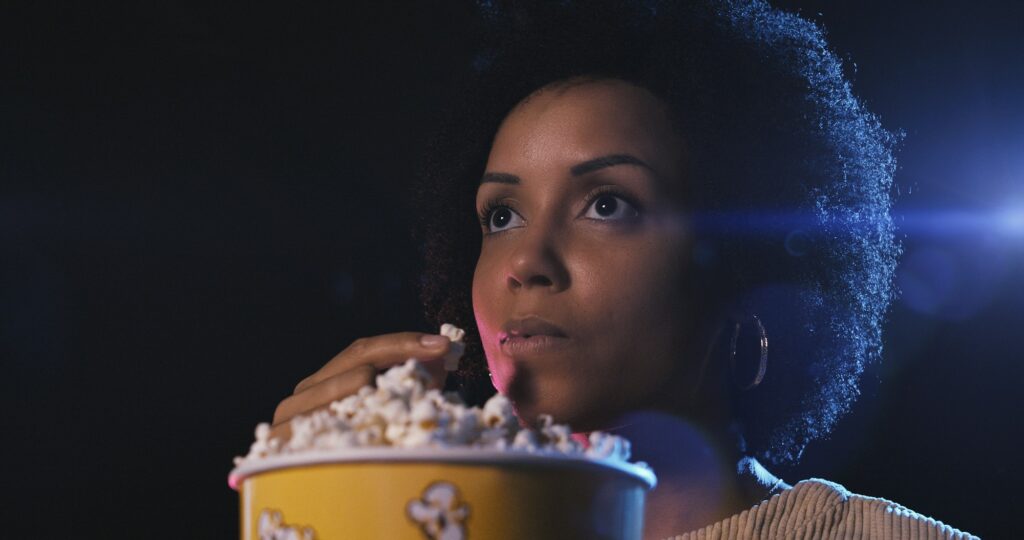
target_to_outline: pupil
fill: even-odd
[[[597,205],[597,210],[600,215],[605,216],[614,214],[617,207],[617,202],[615,198],[611,196],[603,196],[598,199]]]
[[[495,211],[493,219],[493,224],[499,227],[506,225],[510,219],[509,210],[508,208],[501,208]]]

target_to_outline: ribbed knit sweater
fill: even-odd
[[[919,514],[886,499],[853,494],[837,483],[812,477],[789,486],[749,509],[707,527],[676,536],[671,540],[796,539],[898,539],[904,540],[933,539],[977,539],[978,537],[955,529],[931,518]]]

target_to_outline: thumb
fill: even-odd
[[[449,373],[458,369],[460,360],[465,350],[465,344],[460,340],[450,342],[448,349],[444,355],[438,358],[429,359],[421,362],[431,375],[432,381],[429,387],[440,390],[443,389]]]
[[[445,357],[418,359],[420,363],[427,371],[430,375],[430,382],[427,386],[428,389],[432,389],[443,390],[449,373],[445,368]]]

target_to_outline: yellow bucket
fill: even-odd
[[[440,449],[361,448],[271,457],[240,465],[230,473],[229,484],[240,492],[241,539],[279,538],[354,539],[556,539],[575,538],[602,539],[637,539],[642,538],[644,501],[647,491],[655,486],[655,476],[649,469],[619,462],[607,462],[560,455],[541,455],[466,448]]]

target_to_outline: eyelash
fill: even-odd
[[[603,195],[613,195],[621,199],[633,207],[636,211],[638,215],[642,213],[642,208],[633,198],[614,186],[602,186],[589,194],[587,200],[585,208],[589,208],[597,199]],[[500,202],[500,198],[486,200],[478,216],[479,221],[483,229],[485,234],[494,234],[489,230],[489,225],[493,212],[499,208],[503,207],[507,207],[515,211],[513,207]]]

